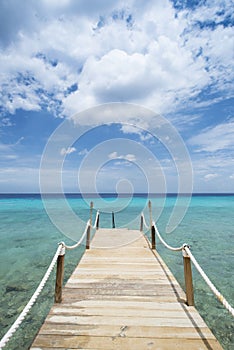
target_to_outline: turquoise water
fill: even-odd
[[[18,195],[12,196],[0,195],[0,233],[1,243],[0,266],[0,339],[27,303],[45,272],[57,248],[57,243],[62,240],[69,244],[74,242],[69,238],[78,240],[83,232],[86,221],[89,217],[89,204],[92,199],[94,203],[93,220],[97,209],[101,209],[100,227],[111,227],[112,221],[111,212],[115,211],[115,221],[116,227],[126,226],[130,228],[139,228],[139,215],[143,209],[148,222],[149,219],[147,204],[148,200],[143,194],[130,199],[126,197],[117,199],[110,195],[103,198],[87,198],[86,201],[75,195],[68,196],[66,203],[80,220],[75,225],[70,219],[70,215],[64,208],[65,203],[60,197],[49,197],[46,202],[47,209],[55,215],[51,219],[57,219],[56,224],[60,224],[58,217],[70,234],[67,238],[51,221],[46,212],[40,196],[36,195]],[[185,242],[191,245],[192,252],[215,285],[229,302],[234,306],[234,284],[233,273],[234,249],[233,245],[234,237],[233,217],[234,209],[234,196],[196,196],[192,197],[189,208],[183,220],[173,233],[164,233],[176,199],[173,195],[168,197],[164,204],[164,198],[158,197],[151,198],[154,218],[163,237],[170,245],[178,246]],[[224,348],[230,350],[234,348],[234,331],[233,318],[219,303],[193,268],[196,307]],[[23,350],[28,348],[50,308],[53,302],[54,279],[55,273],[53,272],[46,286],[35,305],[30,312],[5,349]],[[183,263],[181,253],[169,252],[157,241],[157,249],[184,289],[183,272]],[[69,276],[84,252],[84,245],[77,249],[66,253],[65,262],[65,281]]]

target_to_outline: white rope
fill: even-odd
[[[183,250],[191,259],[191,260],[198,271],[209,287],[215,295],[217,298],[232,315],[233,317],[234,315],[234,309],[217,289],[202,269],[193,255],[190,250],[188,245],[184,244],[180,247],[176,248],[169,246],[163,239],[159,233],[157,228],[154,222],[153,221],[153,225],[155,229],[155,231],[158,237],[163,244],[164,246],[173,251],[179,251]]]
[[[99,217],[100,213],[99,215],[99,209],[96,214],[95,222],[93,228],[96,229],[97,227]]]
[[[88,228],[90,225],[90,219],[89,219],[86,224],[85,230],[84,231],[80,239],[75,245],[71,246],[66,245],[64,242],[59,243],[65,248],[68,250],[71,250],[77,248],[82,242],[87,232]]]
[[[57,250],[52,260],[50,265],[45,274],[39,285],[31,298],[21,313],[13,324],[1,340],[0,343],[0,350],[5,346],[11,337],[15,332],[18,328],[30,310],[36,301],[41,292],[45,285],[56,263],[59,255],[64,255],[65,253],[65,249],[71,250],[74,249],[79,246],[82,242],[84,238],[87,233],[88,228],[91,227],[90,219],[86,222],[86,226],[81,238],[80,239],[75,245],[71,246],[66,245],[64,242],[60,242]],[[98,227],[97,226],[99,212],[98,210],[96,217],[94,228]]]
[[[143,211],[141,215],[143,219],[143,224],[147,230],[148,229],[151,227],[147,225],[146,222]]]
[[[192,261],[194,265],[205,281],[217,298],[232,315],[233,317],[234,315],[234,309],[223,296],[217,289],[214,285],[210,280],[201,267],[191,252],[188,246],[184,246],[184,249],[186,253],[190,258]]]
[[[22,322],[36,301],[41,292],[45,285],[57,261],[57,259],[60,254],[62,250],[62,245],[60,244],[51,262],[51,263],[44,276],[36,290],[26,306],[13,324],[1,340],[0,343],[0,349],[2,349],[7,343],[11,337],[15,332]]]
[[[169,250],[176,251],[182,251],[182,250],[186,244],[185,244],[180,247],[173,247],[169,245],[164,241],[159,232],[156,226],[155,222],[152,223],[152,224],[154,227],[156,233],[158,237],[165,247],[169,249]]]

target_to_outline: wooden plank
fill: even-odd
[[[184,339],[182,338],[193,339],[195,338],[200,339],[213,339],[213,335],[207,327],[188,327],[184,328],[174,327],[166,326],[168,327],[142,326],[100,325],[62,324],[45,322],[41,329],[40,334],[47,335],[53,334],[64,335],[75,335],[104,336],[112,336],[116,337],[119,336],[134,337],[163,338],[167,338]]]
[[[115,295],[122,296],[169,296],[177,298],[176,297],[172,290],[168,290],[162,289],[161,290],[158,288],[154,290],[152,289],[147,290],[135,289],[137,290],[131,289],[123,289],[119,290],[115,289],[107,289],[97,288],[87,289],[67,287],[65,291],[69,288],[70,294],[73,293],[77,295],[83,296],[84,295],[94,295],[94,296],[98,294],[101,296],[107,296],[105,295],[113,296],[117,296]]]
[[[75,289],[70,289],[68,294],[67,290],[66,293],[66,302],[71,302],[75,300],[77,301],[88,300],[98,300],[96,301],[103,300],[114,300],[112,301],[119,300],[124,300],[122,299],[129,300],[138,300],[140,301],[145,300],[149,301],[170,302],[178,302],[178,299],[176,295],[159,295],[155,296],[149,295],[130,295],[132,296],[126,295],[93,295],[87,295],[85,292],[81,294],[81,293],[77,294]],[[180,301],[185,303],[187,299],[183,298],[185,299],[180,299]]]
[[[140,326],[154,326],[159,327],[175,326],[179,328],[182,327],[191,327],[195,325],[197,327],[205,327],[206,325],[203,320],[190,318],[177,318],[149,317],[138,317],[118,316],[112,315],[108,316],[104,315],[53,315],[50,313],[47,317],[47,322],[54,323],[81,324],[88,325],[86,324],[99,325],[117,325]]]
[[[97,232],[91,244],[90,249],[86,251],[79,264],[63,289],[63,300],[61,304],[55,304],[48,315],[30,350],[83,349],[95,350],[116,349],[138,350],[149,349],[182,349],[201,350],[222,349],[212,333],[194,307],[188,307],[185,303],[185,294],[157,252],[152,252],[147,241],[139,231],[122,229],[106,230],[102,229]]]
[[[134,288],[134,287],[138,286],[146,288],[146,289],[157,285],[163,285],[163,286],[167,287],[171,285],[168,281],[167,279],[158,278],[157,280],[157,284],[156,284],[154,280],[147,280],[143,281],[135,280],[130,280],[130,281],[126,279],[124,280],[112,279],[109,281],[100,283],[98,279],[84,279],[74,278],[69,281],[68,288],[70,285],[70,287],[74,285],[80,288],[97,288],[99,285],[99,288],[107,288],[114,287],[118,288],[120,286],[126,287],[127,286]],[[178,286],[178,282],[176,285]]]
[[[116,308],[132,308],[141,310],[142,308],[146,309],[155,310],[176,310],[181,311],[181,307],[186,312],[197,312],[194,307],[189,307],[180,303],[176,302],[161,302],[157,301],[137,300],[138,301],[130,300],[126,300],[122,298],[119,300],[90,300],[72,301],[68,303],[64,302],[61,306],[68,307],[66,306],[85,308],[93,307],[100,308],[98,307],[109,308],[109,307]]]
[[[139,317],[139,308],[134,309],[134,308],[108,308],[104,307],[82,308],[79,307],[75,308],[74,306],[70,307],[62,306],[64,307],[60,307],[52,308],[50,315],[61,315],[70,316],[74,315],[79,316],[101,316],[101,315],[105,316],[124,317],[124,316],[129,317]],[[196,313],[189,313],[189,317],[186,313],[178,312],[178,310],[172,311],[171,310],[141,309],[140,317],[142,318],[146,317],[155,318],[170,318],[170,319],[174,318],[181,319],[190,320],[191,316],[194,322],[200,322],[203,324],[201,317]]]
[[[188,350],[193,350],[222,349],[218,344],[217,340],[213,339],[206,340],[194,339],[177,339],[159,338],[161,339],[154,338],[120,337],[91,337],[87,336],[49,335],[38,335],[35,340],[34,347],[62,347],[68,349],[80,349],[80,347],[87,349],[94,348],[103,350],[118,349],[132,349],[137,350],[148,349],[152,350],[153,349],[167,350],[169,349]]]

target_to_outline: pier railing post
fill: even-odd
[[[189,257],[184,249],[183,250],[183,254],[184,272],[185,283],[186,295],[186,301],[188,306],[194,306],[194,298],[193,283],[192,276],[191,261],[190,257]]]
[[[141,214],[140,228],[141,233],[143,230],[143,214]]]
[[[152,205],[150,199],[148,203],[149,211],[150,222],[151,236],[151,245],[152,249],[156,249],[155,233],[155,228],[153,224],[152,217]]]
[[[151,243],[152,249],[156,249],[156,245],[155,234],[155,228],[153,224],[152,223],[151,230]]]
[[[99,228],[99,218],[100,216],[98,212],[96,227],[96,230],[100,229]]]
[[[90,234],[91,228],[90,223],[87,228],[86,241],[86,249],[90,249]]]
[[[91,200],[90,207],[90,224],[92,227],[92,219],[93,207],[93,203]]]
[[[150,226],[151,228],[152,226],[152,205],[150,199],[148,203],[149,212]]]
[[[114,212],[112,212],[112,228],[115,228],[115,223]]]
[[[54,299],[55,303],[61,303],[62,299],[62,289],[64,274],[64,266],[65,252],[65,248],[63,247],[59,256],[58,257],[57,262],[56,279],[55,288],[55,292]]]

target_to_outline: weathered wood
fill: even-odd
[[[156,245],[155,234],[155,228],[153,224],[151,227],[151,247],[152,249],[156,249]]]
[[[119,325],[95,325],[75,324],[55,323],[45,322],[39,334],[46,335],[54,334],[63,335],[74,335],[103,336],[110,336],[117,337],[121,334],[130,337],[135,337],[144,338],[145,336],[153,338],[169,338],[179,339],[183,340],[184,337],[190,339],[192,338],[213,339],[213,335],[207,327],[189,327],[183,328],[167,326],[168,327],[162,326],[130,326],[126,327]]]
[[[184,275],[185,281],[186,295],[187,305],[192,306],[194,305],[194,298],[193,285],[192,276],[191,261],[190,257],[184,255],[183,257],[184,267]]]
[[[152,227],[152,205],[150,199],[148,203],[149,213],[150,223],[150,227]]]
[[[86,249],[90,249],[90,236],[91,226],[89,225],[87,229],[86,242]]]
[[[56,279],[55,288],[55,294],[54,299],[55,303],[61,303],[62,301],[62,289],[64,273],[64,266],[65,252],[63,255],[59,255],[57,261]]]
[[[120,316],[112,314],[113,315],[68,315],[58,314],[52,315],[51,312],[47,318],[47,322],[55,324],[59,323],[66,324],[75,324],[92,325],[96,326],[101,325],[121,325],[123,324],[129,326],[150,326],[161,327],[190,328],[194,326],[193,322],[199,322],[199,327],[206,327],[204,322],[199,321],[199,319],[193,318],[191,321],[187,318],[175,318],[151,317],[140,317],[135,315],[131,316],[125,316],[127,315]]]
[[[140,228],[141,233],[143,230],[143,215],[141,215]]]
[[[54,304],[32,346],[31,350],[84,349],[94,350],[119,349],[123,350],[162,349],[221,350],[221,347],[195,308],[186,305],[186,296],[170,271],[157,252],[150,249],[147,241],[140,231],[119,229],[109,230],[100,229],[95,235],[88,250],[86,250],[79,264],[63,289],[63,301],[59,304]]]
[[[221,348],[215,339],[206,340],[202,339],[184,339],[181,342],[181,339],[156,338],[144,337],[146,338],[132,337],[128,337],[124,336],[124,325],[123,330],[117,337],[106,337],[100,336],[96,337],[65,335],[38,335],[33,346],[42,349],[45,347],[49,348],[82,349],[86,349],[115,350],[124,349],[131,350],[129,349],[140,350],[146,349],[155,350],[166,350],[170,349],[181,350],[194,350],[221,349]]]
[[[90,225],[92,228],[92,221],[93,207],[93,203],[91,200],[90,207]]]

